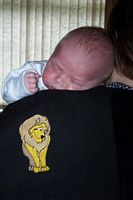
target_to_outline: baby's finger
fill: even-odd
[[[26,72],[25,75],[25,77],[30,78],[36,78],[38,74],[34,72]]]
[[[33,83],[37,84],[38,80],[37,81],[36,77],[29,77],[27,80],[28,83],[31,84],[35,84]]]
[[[37,72],[35,75],[35,76],[37,79],[41,77],[41,74],[40,76]]]
[[[31,89],[38,88],[36,83],[29,83],[29,89]]]
[[[39,91],[40,90],[36,87],[37,88],[30,88],[29,91],[33,94]]]

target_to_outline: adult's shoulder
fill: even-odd
[[[69,105],[71,105],[75,106],[79,104],[82,104],[79,106],[88,106],[89,103],[96,105],[100,105],[98,106],[101,107],[107,105],[109,106],[109,98],[108,93],[105,87],[103,86],[99,86],[94,88],[82,91],[54,90],[46,90],[40,91],[33,95],[28,96],[21,99],[8,105],[5,109],[1,114],[0,116],[9,115],[9,111],[10,112],[14,113],[19,114],[20,112],[21,116],[24,111],[25,111],[29,112],[38,108],[43,108],[43,106],[47,106],[52,105],[50,106],[55,107],[61,104],[58,102],[62,102],[63,106],[67,105],[69,108]],[[104,105],[103,103],[104,101]]]
[[[132,113],[133,115],[133,90],[120,89],[116,88],[107,88],[107,92],[108,92],[110,98],[113,111],[113,112],[118,113],[116,112],[120,113],[124,113],[123,114],[127,113],[128,114]]]

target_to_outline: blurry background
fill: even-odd
[[[29,60],[44,60],[48,59],[54,48],[60,39],[68,32],[73,29],[77,27],[88,25],[96,26],[101,27],[105,27],[106,22],[109,14],[116,0],[0,0],[0,89],[3,80],[9,71],[14,68],[17,68]],[[0,94],[0,105],[2,106],[4,103]]]

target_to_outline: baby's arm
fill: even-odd
[[[5,79],[2,86],[2,96],[4,100],[8,103],[11,103],[24,97],[32,94],[36,92],[38,87],[34,88],[34,92],[33,89],[33,88],[29,90],[28,91],[29,85],[28,87],[29,83],[27,83],[27,78],[26,78],[28,74],[32,72],[32,73],[36,74],[36,68],[34,71],[34,63],[29,62],[27,63],[21,67],[20,68],[11,70]],[[39,75],[36,75],[36,79],[37,77]],[[28,79],[31,80],[31,78]],[[26,82],[26,87],[25,85]],[[35,85],[37,86],[37,84]]]

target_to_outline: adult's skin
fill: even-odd
[[[109,93],[111,97],[112,107],[113,111],[114,127],[116,135],[116,140],[118,156],[118,160],[120,176],[121,190],[121,197],[125,200],[129,199],[133,199],[133,125],[132,127],[133,119],[133,1],[129,0],[119,0],[113,10],[110,16],[108,21],[107,30],[112,40],[114,46],[115,56],[115,67],[110,80],[110,84],[108,86]]]

